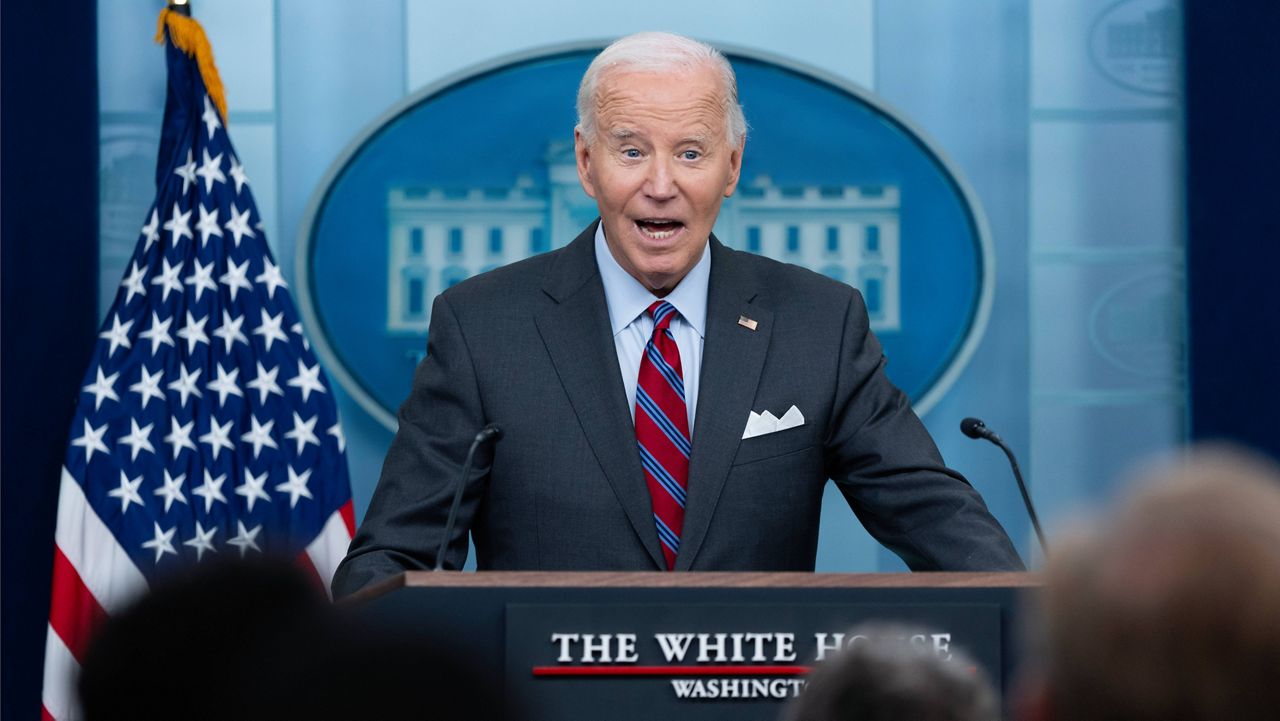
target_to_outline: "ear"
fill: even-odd
[[[580,128],[575,128],[574,133],[575,156],[578,175],[581,186],[589,197],[596,198],[594,187],[594,181],[591,168],[592,159],[590,155],[591,148]]]
[[[731,152],[730,161],[730,173],[723,196],[727,198],[732,196],[740,179],[741,170],[746,139],[745,135]]]

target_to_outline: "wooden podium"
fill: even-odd
[[[802,690],[804,675],[818,658],[855,639],[845,633],[855,624],[876,620],[925,630],[912,641],[931,645],[945,659],[955,647],[964,648],[1002,690],[1009,684],[1019,663],[1018,620],[1024,596],[1040,584],[1037,575],[1019,573],[826,574],[802,573],[712,573],[408,572],[360,592],[345,602],[354,612],[391,627],[442,636],[473,654],[487,685],[520,709],[519,718],[555,721],[653,719],[776,719],[787,701]]]

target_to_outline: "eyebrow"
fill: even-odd
[[[712,142],[710,136],[704,133],[699,133],[682,138],[677,144],[681,145],[689,144],[708,145]],[[636,137],[639,135],[635,130],[628,128],[617,128],[611,130],[609,134],[612,139],[619,140],[628,140]]]
[[[678,146],[694,145],[704,148],[713,145],[712,137],[706,133],[697,133],[681,138],[677,143]],[[634,139],[640,137],[640,133],[634,129],[625,127],[611,129],[609,132],[610,139],[615,142],[626,142]]]

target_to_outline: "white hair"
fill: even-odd
[[[735,72],[725,56],[718,50],[704,43],[676,34],[661,32],[643,32],[620,38],[608,46],[595,57],[583,76],[577,96],[578,129],[589,142],[594,142],[596,134],[596,97],[601,79],[607,71],[621,69],[648,72],[664,72],[681,71],[701,67],[711,67],[720,77],[726,122],[726,135],[730,145],[736,145],[745,137],[747,130],[746,120],[739,100]]]

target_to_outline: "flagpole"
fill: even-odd
[[[128,605],[156,579],[210,556],[283,555],[313,572],[318,586],[327,587],[354,534],[354,513],[342,430],[332,389],[306,339],[287,285],[266,241],[250,183],[227,133],[224,91],[205,32],[190,14],[190,3],[170,0],[157,17],[156,42],[164,42],[168,78],[155,192],[124,277],[107,314],[79,392],[61,476],[42,695],[43,717],[61,721],[80,717],[75,681],[99,625]]]

